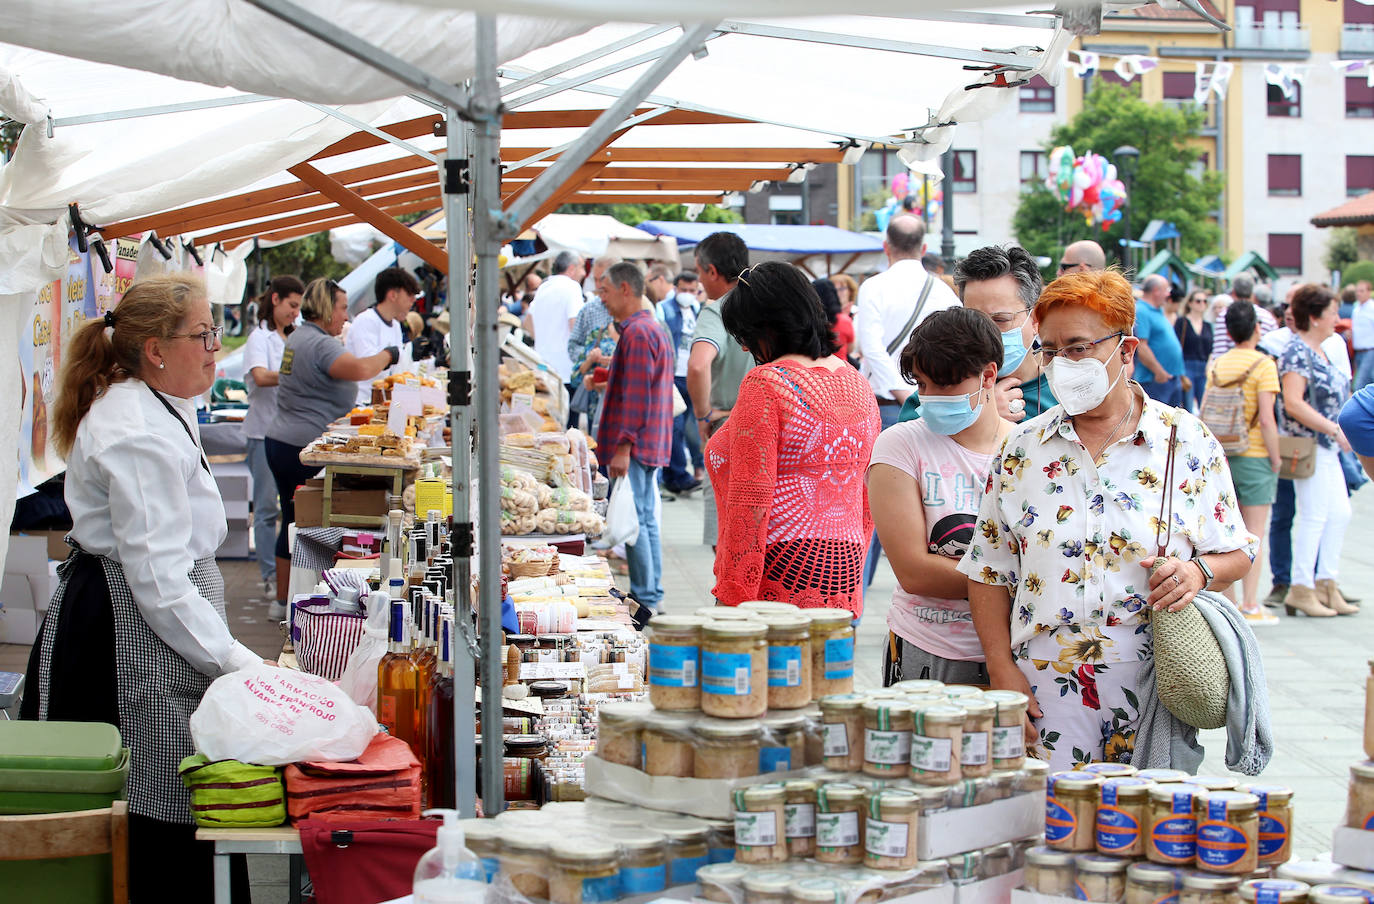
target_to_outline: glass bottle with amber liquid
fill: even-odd
[[[434,638],[438,608],[437,601],[428,592],[422,592],[420,599],[420,629],[417,633],[418,639],[410,656],[416,668],[416,743],[417,754],[422,764],[423,786],[429,788],[429,778],[426,757],[418,751],[428,750],[429,718],[429,696],[437,665]],[[435,806],[431,801],[425,807]]]
[[[440,656],[428,697],[427,770],[430,780],[430,807],[456,808],[454,731],[453,642],[453,624],[450,616],[439,619],[440,631]]]
[[[416,742],[416,707],[417,669],[410,657],[410,645],[408,635],[409,621],[404,600],[393,598],[390,603],[390,629],[388,650],[378,664],[378,720],[392,736],[405,740],[419,758],[420,752]]]

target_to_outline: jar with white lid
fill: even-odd
[[[911,706],[897,700],[880,699],[867,701],[862,707],[864,722],[864,750],[862,771],[867,775],[890,778],[906,776],[909,768],[911,736]]]
[[[618,851],[614,844],[589,838],[561,839],[552,845],[550,851],[552,864],[548,884],[548,899],[551,904],[608,904],[620,898]]]
[[[1326,884],[1311,888],[1308,894],[1308,901],[1312,904],[1374,904],[1374,890],[1356,885]]]
[[[493,819],[481,818],[460,819],[459,824],[464,829],[465,845],[482,861],[485,881],[491,882],[499,870],[502,829]]]
[[[1346,823],[1348,827],[1374,832],[1374,760],[1355,764],[1350,767],[1350,777]]]
[[[909,679],[894,683],[887,688],[890,690],[904,695],[919,694],[926,694],[943,691],[946,686],[943,682],[931,679]]]
[[[966,714],[962,707],[952,704],[913,707],[910,759],[910,775],[913,782],[928,785],[953,785],[962,779],[962,773],[960,758],[962,751],[962,732]]]
[[[788,887],[791,904],[842,904],[846,901],[848,888],[845,884],[829,878],[810,877],[796,880]]]
[[[767,711],[767,627],[763,622],[730,620],[709,622],[702,628],[701,710],[707,715],[722,718],[755,718]]]
[[[644,718],[641,730],[642,759],[641,768],[648,775],[687,778],[694,777],[695,761],[693,727],[696,717],[692,714],[670,711],[662,712],[656,710]]]
[[[692,727],[698,743],[694,752],[694,777],[702,779],[731,779],[747,777],[758,774],[759,755],[763,728],[757,720],[697,719]]]
[[[982,699],[993,702],[997,709],[992,735],[992,757],[994,769],[1020,769],[1025,761],[1025,730],[1029,699],[1026,695],[1015,691],[994,690],[984,693]]]
[[[1014,850],[1012,843],[1001,843],[984,849],[984,874],[986,878],[993,878],[1010,873],[1013,869]]]
[[[701,689],[699,683],[701,630],[706,620],[693,616],[675,616],[663,615],[657,617],[644,629],[649,638],[648,669],[650,701],[657,710],[690,711],[700,708]]]
[[[549,899],[549,882],[551,866],[550,848],[557,838],[550,830],[503,829],[501,839],[500,870],[521,894],[532,899]]]
[[[1132,776],[1106,778],[1099,790],[1099,803],[1096,815],[1096,849],[1100,853],[1124,857],[1137,857],[1144,853],[1149,795],[1153,785],[1148,781]]]
[[[859,864],[864,858],[863,836],[863,814],[866,792],[861,786],[845,783],[829,783],[818,787],[817,796],[816,829],[816,860],[821,863],[844,864]]]
[[[801,769],[806,766],[806,718],[801,713],[785,710],[777,713],[769,712],[763,717],[764,736],[761,743],[759,769],[760,774]]]
[[[688,817],[678,820],[656,820],[648,825],[664,835],[666,839],[667,883],[669,887],[687,885],[697,881],[697,871],[709,863],[710,826],[703,821]]]
[[[707,820],[711,828],[708,851],[708,860],[713,864],[733,862],[735,853],[734,824],[733,819],[725,820]]]
[[[1240,786],[1239,791],[1253,794],[1259,799],[1258,812],[1259,816],[1258,861],[1261,866],[1274,866],[1287,862],[1291,854],[1291,841],[1293,818],[1292,798],[1293,790],[1284,786],[1253,783]]]
[[[945,686],[937,691],[937,694],[962,705],[962,701],[972,698],[981,697],[987,690],[973,685],[965,685],[955,684]]]
[[[667,886],[667,836],[660,832],[642,827],[619,829],[598,834],[600,838],[614,845],[618,852],[620,895],[625,896],[662,892]]]
[[[735,790],[732,794],[734,809],[735,861],[748,864],[777,863],[788,860],[788,847],[785,835],[785,792],[782,783],[768,783]]]
[[[788,904],[788,891],[794,880],[792,873],[779,870],[770,870],[746,875],[741,881],[744,892],[744,904]]]
[[[806,706],[812,701],[812,659],[810,647],[811,620],[797,610],[796,614],[766,611],[762,616],[768,625],[767,704],[769,710],[790,710]]]
[[[1161,864],[1136,862],[1128,866],[1125,896],[1125,904],[1164,904],[1175,901],[1181,884],[1181,874],[1179,870]]]
[[[1153,862],[1166,865],[1189,866],[1196,860],[1197,822],[1195,811],[1195,797],[1203,790],[1181,782],[1155,785],[1149,790],[1149,802],[1146,820],[1149,830],[1145,846],[1146,857]]]
[[[984,878],[983,862],[984,856],[982,851],[972,851],[950,857],[945,860],[948,876],[955,885],[963,885],[972,883]]]
[[[1050,771],[1050,767],[1048,763],[1042,760],[1027,757],[1022,767],[1016,771],[1017,778],[1013,782],[1013,794],[1044,793],[1047,789],[1047,782]]]
[[[1181,770],[1162,768],[1140,770],[1136,776],[1153,782],[1157,785],[1182,782],[1189,774]]]
[[[1075,856],[1072,852],[1059,850],[1046,846],[1036,846],[1025,850],[1025,857],[1023,887],[1029,891],[1051,896],[1068,897],[1073,895],[1075,879]]]
[[[625,702],[610,702],[599,705],[597,724],[597,756],[604,761],[639,769],[641,765],[642,749],[642,727],[647,716],[654,711],[653,706],[647,703]]]
[[[1298,880],[1314,887],[1327,884],[1335,884],[1344,882],[1341,875],[1345,868],[1328,860],[1314,860],[1310,861],[1292,861],[1275,868],[1275,878]],[[1363,884],[1358,882],[1349,884]]]
[[[703,866],[696,873],[696,880],[700,885],[702,898],[720,904],[736,904],[738,891],[744,878],[752,873],[749,867],[733,863],[717,863]]]
[[[1129,764],[1110,762],[1097,762],[1078,765],[1076,771],[1084,771],[1099,775],[1104,779],[1135,776],[1138,770]]]
[[[755,616],[777,614],[801,614],[802,608],[793,604],[780,601],[762,600],[755,601],[745,601],[738,604],[735,608],[741,611],[754,613]]]
[[[757,613],[734,606],[710,606],[694,609],[693,616],[708,620],[737,620],[756,621],[758,617]]]
[[[1241,882],[1238,890],[1241,901],[1247,904],[1302,904],[1308,900],[1310,888],[1306,883],[1291,880],[1273,879],[1254,879]]]
[[[809,779],[794,779],[784,783],[785,805],[784,813],[785,833],[791,858],[800,859],[812,857],[815,852],[816,820],[816,803],[819,783]]]
[[[1179,781],[1185,783],[1200,786],[1208,791],[1233,791],[1237,789],[1240,783],[1238,779],[1228,776],[1204,775],[1187,775]]]
[[[812,691],[814,700],[832,694],[845,694],[853,692],[854,642],[853,615],[849,610],[834,608],[803,609],[804,614],[811,619]]]
[[[860,694],[842,694],[823,697],[818,703],[821,721],[823,764],[826,768],[842,772],[856,772],[861,770],[864,760],[864,714],[862,708],[868,698]]]
[[[1063,850],[1074,851],[1095,851],[1095,826],[1101,778],[1090,773],[1067,771],[1051,774],[1048,779],[1045,834],[1047,845]]]
[[[1238,890],[1242,877],[1198,872],[1184,874],[1179,897],[1179,904],[1239,904],[1240,900]]]
[[[1102,904],[1117,904],[1124,900],[1126,888],[1126,874],[1130,861],[1116,857],[1092,853],[1078,854],[1075,860],[1076,876],[1076,897],[1086,901]]]
[[[1251,794],[1233,791],[1210,791],[1196,795],[1195,812],[1198,824],[1197,865],[1199,869],[1243,876],[1250,874],[1258,867],[1258,798]]]
[[[914,793],[896,789],[888,789],[872,792],[867,799],[867,816],[864,830],[865,846],[864,864],[869,868],[883,870],[906,870],[915,867],[918,861],[917,851],[919,800]]]
[[[963,778],[976,778],[991,775],[994,770],[991,757],[991,734],[996,714],[996,704],[991,701],[983,700],[980,695],[953,698],[965,713],[961,739],[960,764]]]

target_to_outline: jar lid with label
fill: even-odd
[[[1120,800],[1127,801],[1135,800],[1142,801],[1147,799],[1154,785],[1147,780],[1134,776],[1104,778],[1102,792],[1104,798],[1113,790]]]
[[[921,726],[945,726],[962,725],[965,718],[965,710],[960,706],[949,703],[913,706],[913,717],[919,733]]]
[[[1239,876],[1230,876],[1222,874],[1207,873],[1198,871],[1185,873],[1183,877],[1182,888],[1188,890],[1212,892],[1221,891],[1231,891],[1236,890],[1243,879]]]
[[[530,695],[543,699],[561,698],[567,696],[569,691],[568,682],[552,680],[541,680],[532,682],[528,686]]]
[[[1374,779],[1374,760],[1369,760],[1351,765],[1350,770],[1352,778],[1368,780]]]
[[[697,871],[697,881],[707,882],[724,885],[738,882],[751,873],[751,869],[744,865],[731,862],[723,862],[702,866]]]
[[[756,613],[730,606],[700,607],[693,612],[694,616],[707,620],[752,620],[756,619]]]
[[[775,732],[790,732],[805,729],[807,719],[805,715],[796,711],[783,710],[779,711],[766,713],[762,720],[765,727]]]
[[[762,735],[762,724],[756,719],[719,719],[707,717],[700,717],[693,722],[693,729],[698,736],[706,740],[724,742],[750,740],[756,740]]]
[[[1240,783],[1237,779],[1225,776],[1194,775],[1185,777],[1180,781],[1190,784],[1199,785],[1210,791],[1231,791],[1236,789]]]
[[[1073,866],[1076,855],[1072,852],[1061,850],[1042,845],[1038,845],[1025,850],[1025,863],[1031,866],[1055,868]]]
[[[996,713],[996,704],[979,697],[964,697],[953,700],[957,705],[965,711],[967,717],[980,717],[985,718]]]
[[[645,631],[651,639],[660,637],[680,639],[698,636],[702,627],[706,623],[706,619],[698,616],[681,616],[661,615],[654,618],[651,623],[646,626]]]
[[[1180,873],[1178,869],[1160,864],[1145,862],[1135,862],[1128,867],[1127,876],[1129,881],[1154,888],[1158,888],[1172,890],[1178,888],[1180,880]]]
[[[780,895],[785,893],[794,880],[794,876],[790,873],[778,870],[746,873],[741,883],[745,891],[757,894],[771,894]]]
[[[847,694],[834,694],[821,697],[818,702],[818,706],[822,713],[846,710],[855,710],[860,708],[870,699],[868,695],[862,694],[851,693]]]
[[[764,639],[767,635],[768,627],[764,622],[753,619],[737,620],[737,619],[709,621],[702,627],[703,640],[731,641]]]
[[[645,730],[651,730],[663,733],[681,735],[688,738],[694,723],[704,720],[694,712],[665,711],[657,709],[645,716],[642,723]]]
[[[1131,861],[1122,858],[1092,853],[1078,854],[1075,860],[1075,865],[1079,872],[1106,875],[1125,874]]]
[[[506,757],[518,757],[529,758],[541,756],[547,753],[548,741],[541,735],[511,735],[504,738],[504,752]]]
[[[550,852],[554,860],[566,864],[578,866],[597,866],[608,865],[613,866],[616,862],[618,854],[616,846],[606,841],[597,840],[593,838],[562,838],[552,844]]]
[[[808,638],[811,630],[811,620],[802,614],[763,612],[762,617],[767,626],[767,635],[770,641],[789,639],[795,639],[799,640]]]
[[[664,832],[637,826],[635,827],[618,827],[602,833],[604,840],[619,849],[633,854],[648,851],[661,850],[667,842],[668,837]]]
[[[738,604],[736,608],[741,610],[762,613],[801,613],[801,607],[781,601],[756,600],[754,601],[745,601]]]
[[[843,883],[832,879],[812,877],[793,882],[789,887],[789,893],[793,900],[815,904],[844,904],[848,896],[848,887]]]
[[[779,782],[770,782],[737,789],[733,793],[734,804],[738,810],[748,810],[755,807],[764,807],[773,804],[778,804],[784,802],[784,784]]]
[[[1239,888],[1240,900],[1252,902],[1262,900],[1269,904],[1276,901],[1282,904],[1292,904],[1306,899],[1310,888],[1306,883],[1293,880],[1271,879],[1255,879],[1244,881]]]
[[[1078,765],[1077,770],[1100,775],[1104,778],[1135,776],[1138,770],[1133,766],[1123,763],[1100,762]]]
[[[854,618],[853,613],[846,609],[834,608],[809,608],[801,610],[811,621],[816,628],[830,629],[851,626]]]
[[[971,685],[947,685],[938,692],[949,698],[961,701],[968,698],[975,697],[982,697],[984,693],[984,689]]]
[[[1176,783],[1182,782],[1188,774],[1181,770],[1160,768],[1142,770],[1136,773],[1137,776],[1159,784]]]
[[[612,702],[601,704],[598,709],[598,719],[601,724],[608,725],[623,725],[641,722],[655,710],[651,703],[627,702]]]
[[[1294,793],[1292,789],[1281,785],[1271,785],[1255,783],[1240,785],[1237,790],[1255,795],[1260,798],[1262,803],[1267,804],[1260,809],[1267,809],[1267,805],[1283,805],[1291,802]]]
[[[1223,805],[1228,818],[1256,811],[1259,803],[1258,797],[1252,794],[1235,791],[1207,791],[1195,796],[1195,807],[1204,810],[1210,810],[1211,806],[1219,803]]]
[[[1064,771],[1051,774],[1048,778],[1048,786],[1051,796],[1063,793],[1084,793],[1089,792],[1096,793],[1103,780],[1100,776],[1089,773],[1074,771]]]
[[[839,804],[850,804],[863,801],[867,793],[866,789],[856,784],[837,782],[824,784],[818,789],[817,796],[818,805],[821,812],[830,812],[833,806]]]
[[[1148,795],[1151,800],[1164,804],[1172,803],[1180,795],[1184,795],[1188,800],[1190,808],[1196,795],[1206,793],[1203,789],[1196,788],[1181,782],[1162,784],[1155,783],[1149,790]]]
[[[877,818],[881,815],[888,817],[917,812],[921,801],[914,792],[895,788],[874,791],[869,798],[870,815]]]
[[[891,685],[889,689],[906,694],[921,694],[942,691],[946,686],[943,682],[931,679],[911,679],[897,682]]]
[[[1308,899],[1311,904],[1367,904],[1374,899],[1374,891],[1364,887],[1352,885],[1326,884],[1311,888],[1308,894]]]

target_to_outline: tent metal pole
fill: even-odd
[[[468,149],[468,124],[460,119],[456,108],[445,110],[447,129],[446,154],[440,177],[443,192],[448,252],[448,309],[450,320],[449,384],[453,513],[453,545],[455,602],[454,635],[450,637],[453,672],[454,733],[456,808],[464,818],[476,816],[476,774],[467,764],[475,748],[475,706],[473,693],[477,656],[469,610],[474,532],[471,513],[472,417],[472,381],[469,320],[471,255],[469,202],[470,188]]]
[[[659,48],[608,65],[596,70],[561,81],[559,86],[542,88],[512,99],[505,103],[506,108],[513,110],[542,99],[619,72],[660,59],[664,51]],[[705,41],[720,36],[707,33],[703,39]],[[663,80],[659,78],[653,83],[656,85]]]
[[[868,49],[998,65],[1013,70],[1032,70],[1036,65],[1010,53],[966,49],[888,39],[831,33],[748,22],[726,20],[716,27],[723,32],[820,44]]]
[[[337,119],[361,131],[366,132],[411,154],[422,158],[438,166],[441,158],[437,155],[424,150],[418,147],[410,142],[390,134],[378,128],[333,108],[305,100],[304,104],[320,112]]]
[[[512,207],[507,216],[508,224],[518,224],[527,220],[586,160],[595,149],[601,147],[652,91],[689,55],[698,50],[715,29],[712,23],[702,23],[687,28],[679,40],[664,50],[656,61],[615,101],[597,119],[574,144],[571,149],[540,174],[535,183]]]
[[[886,14],[893,17],[919,21],[943,22],[1024,28],[1055,29],[1059,24],[1059,17],[1055,15],[1011,14],[976,11],[950,10],[948,11],[926,11],[906,13],[894,12]]]
[[[501,88],[503,96],[507,96],[532,85],[540,83],[550,76],[555,76],[602,58],[627,47],[637,44],[669,31],[676,27],[672,25],[651,26],[651,27],[606,45],[522,78]]]
[[[57,118],[53,120],[53,128],[90,124],[230,106],[282,100],[281,98],[257,94],[247,94],[234,96],[116,111]]]
[[[540,152],[505,166],[506,171],[514,171],[540,162],[563,153],[573,146],[575,142],[568,142],[563,144]],[[657,107],[633,117],[623,123],[622,127],[627,129],[657,117],[669,111],[669,107]]]
[[[503,663],[501,659],[501,548],[499,495],[495,490],[499,472],[499,349],[496,313],[499,286],[498,254],[501,241],[500,158],[501,106],[496,70],[496,20],[492,15],[476,16],[476,63],[473,81],[473,129],[472,163],[474,248],[477,256],[474,345],[476,350],[477,444],[479,472],[486,489],[478,495],[478,607],[482,704],[481,786],[484,815],[492,816],[504,810],[503,722],[502,717]]]

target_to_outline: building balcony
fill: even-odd
[[[1342,26],[1340,49],[1342,53],[1365,54],[1374,53],[1374,25],[1364,24],[1346,24]]]
[[[1278,51],[1308,51],[1310,47],[1310,37],[1306,26],[1301,24],[1237,24],[1234,31],[1234,46],[1239,49]]]

